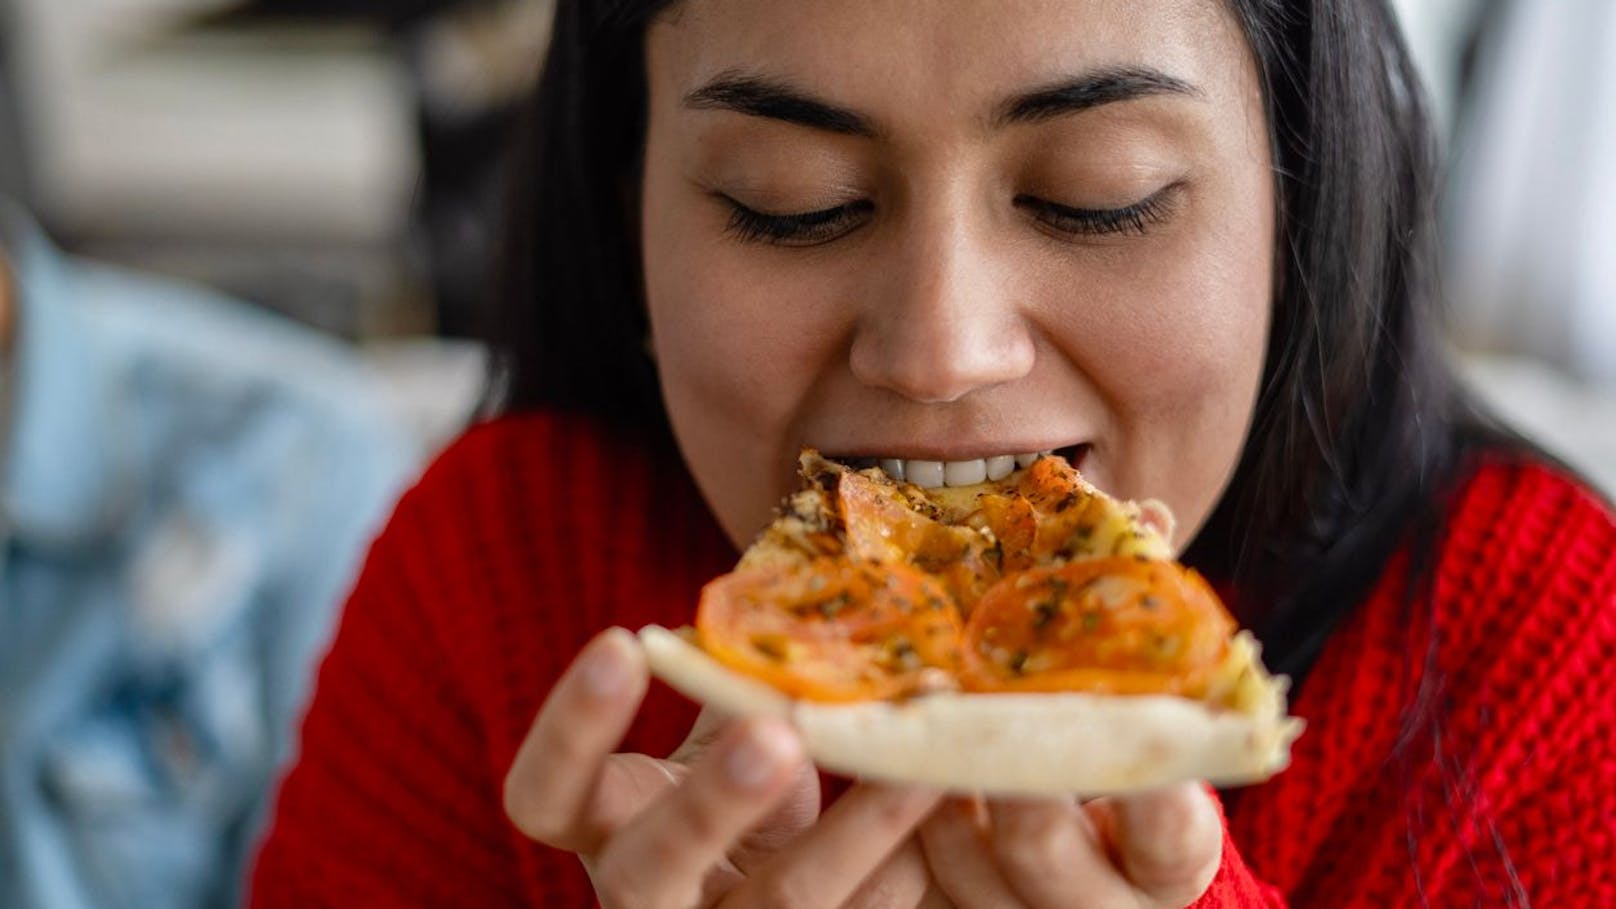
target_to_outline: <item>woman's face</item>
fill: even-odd
[[[646,43],[650,100],[642,201],[644,271],[656,359],[674,432],[694,476],[730,537],[741,546],[760,528],[792,481],[796,453],[805,444],[842,458],[961,462],[943,473],[969,479],[977,460],[1074,446],[1089,479],[1117,496],[1163,499],[1178,516],[1181,547],[1204,522],[1229,480],[1250,424],[1268,334],[1275,224],[1268,138],[1255,65],[1238,25],[1222,0],[951,0],[946,5],[899,0],[686,0],[652,26]],[[925,480],[934,467],[910,463],[907,470]]]

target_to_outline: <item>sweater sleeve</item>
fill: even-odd
[[[372,550],[319,675],[317,690],[302,727],[299,759],[281,786],[270,832],[261,848],[251,882],[252,905],[265,909],[362,906],[374,908],[520,905],[521,882],[495,785],[502,775],[493,772],[470,694],[454,674],[443,635],[424,606],[422,574],[433,562],[416,493],[410,494]]]
[[[1259,879],[1243,859],[1225,821],[1222,857],[1218,871],[1205,893],[1192,905],[1192,909],[1283,909],[1287,904],[1280,890]]]
[[[1478,906],[1616,906],[1616,837],[1610,823],[1616,806],[1616,558],[1616,525],[1608,509],[1579,484],[1543,468],[1502,462],[1481,469],[1455,504],[1431,586],[1405,596],[1406,565],[1394,566],[1381,593],[1334,638],[1301,690],[1296,712],[1311,724],[1293,752],[1293,767],[1274,780],[1241,795],[1233,827],[1246,858],[1294,904],[1327,909],[1410,906],[1450,909]]]
[[[593,892],[576,856],[528,841],[503,813],[503,779],[545,696],[584,643],[604,627],[678,623],[707,580],[733,562],[736,555],[677,461],[640,437],[610,433],[585,420],[529,413],[473,427],[438,457],[401,503],[368,559],[324,664],[301,733],[300,754],[285,781],[252,880],[254,904],[261,907],[583,906],[592,904]],[[696,711],[665,686],[653,686],[621,750],[664,755],[682,739]]]

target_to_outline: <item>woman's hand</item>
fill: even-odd
[[[987,803],[949,799],[922,826],[920,835],[929,867],[941,891],[960,908],[999,907],[1110,909],[1181,909],[1195,901],[1208,887],[1219,867],[1222,850],[1222,823],[1209,791],[1197,784],[1187,783],[1136,796],[1100,799],[1081,804],[1072,799],[994,800]]]
[[[551,691],[518,753],[505,782],[505,810],[517,828],[538,841],[579,855],[606,909],[757,905],[803,907],[947,905],[930,886],[914,830],[938,801],[934,793],[865,785],[855,786],[819,818],[818,780],[793,731],[779,720],[755,719],[722,727],[705,711],[684,745],[665,761],[638,754],[613,754],[633,719],[649,682],[643,654],[627,632],[613,628],[592,641]]]

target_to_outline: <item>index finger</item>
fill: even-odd
[[[561,677],[541,707],[505,778],[504,807],[509,819],[528,837],[556,848],[584,853],[597,847],[603,834],[599,821],[589,816],[607,759],[625,735],[647,690],[649,678],[644,655],[632,634],[621,628],[610,628],[593,639]]]
[[[845,792],[820,818],[818,822],[794,840],[787,849],[725,897],[724,907],[760,905],[783,906],[841,906],[902,844],[940,801],[941,793],[921,788],[862,782]]]
[[[1223,843],[1223,824],[1216,796],[1202,783],[1184,783],[1110,800],[1112,817],[1111,834],[1124,873],[1139,890],[1162,905],[1182,905],[1191,902],[1208,888],[1220,865]]]

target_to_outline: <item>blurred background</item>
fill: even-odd
[[[481,371],[473,336],[476,299],[490,258],[497,160],[514,102],[533,79],[546,37],[550,0],[0,0],[0,191],[23,201],[70,251],[202,282],[354,342],[385,380],[401,416],[433,446],[465,417]],[[1611,489],[1616,484],[1616,83],[1616,5],[1603,0],[1396,0],[1453,152],[1446,220],[1453,341],[1469,354],[1469,372],[1490,399]]]
[[[475,346],[459,341],[477,332],[471,302],[480,291],[490,252],[496,162],[514,102],[536,75],[548,31],[549,0],[0,0],[0,190],[30,209],[54,239],[71,252],[205,284],[360,345],[362,353],[393,389],[392,402],[431,448],[464,419],[482,373]]]
[[[1607,493],[1616,494],[1616,4],[1605,0],[1395,0],[1415,57],[1423,70],[1448,150],[1448,174],[1442,222],[1449,335],[1471,384],[1505,416],[1600,484]]]

